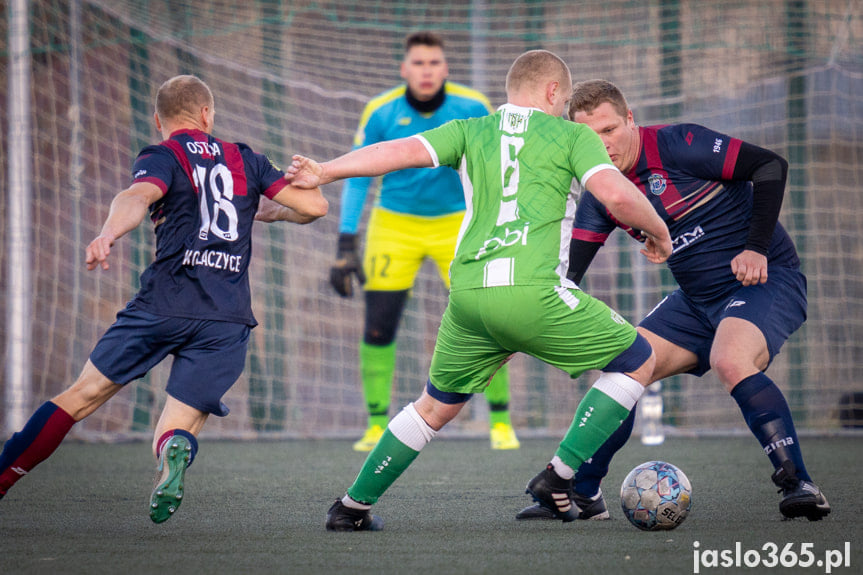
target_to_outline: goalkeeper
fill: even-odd
[[[165,404],[156,427],[153,448],[160,472],[149,503],[150,518],[158,524],[170,518],[183,500],[185,472],[197,455],[197,437],[209,415],[226,416],[229,410],[220,400],[244,370],[248,337],[256,322],[252,312],[248,274],[253,220],[307,223],[325,215],[329,206],[319,189],[303,190],[285,184],[284,173],[245,145],[229,143],[213,137],[214,99],[208,86],[195,76],[177,76],[162,84],[156,96],[155,124],[165,141],[142,149],[132,169],[132,184],[114,198],[100,234],[86,248],[87,269],[108,268],[114,242],[137,227],[149,213],[156,237],[156,258],[141,276],[141,289],[117,315],[117,319],[97,343],[73,385],[38,408],[25,425],[6,442],[0,457],[0,498],[23,476],[51,455],[74,425],[94,412],[130,382],[143,376],[169,355],[173,356]]]
[[[402,170],[384,176],[368,224],[364,257],[361,265],[356,231],[373,178],[348,179],[343,189],[337,258],[330,275],[331,284],[342,297],[353,295],[353,275],[364,286],[365,308],[364,334],[359,350],[362,387],[369,416],[366,432],[352,447],[358,451],[370,451],[380,439],[387,424],[396,359],[396,334],[407,298],[425,258],[434,260],[445,284],[449,289],[449,269],[465,207],[464,193],[457,173],[449,167]],[[488,115],[491,109],[487,98],[477,91],[446,81],[448,70],[441,37],[431,32],[416,32],[406,38],[401,74],[406,83],[383,93],[371,100],[364,110],[354,141],[354,149],[384,141],[406,137],[441,125],[450,120]],[[508,371],[505,366],[495,374],[485,392],[490,411],[490,437],[492,449],[518,449],[519,443],[510,421]]]

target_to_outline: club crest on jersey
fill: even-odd
[[[667,188],[666,179],[664,176],[657,174],[652,174],[648,177],[648,181],[650,192],[657,196],[662,194]]]
[[[402,126],[406,126],[410,125],[411,121],[411,117],[402,117],[398,119],[398,124]]]

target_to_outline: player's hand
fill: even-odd
[[[292,164],[287,168],[285,178],[293,185],[299,188],[312,189],[320,186],[323,169],[319,163],[309,158],[299,155],[294,155],[292,159]]]
[[[356,276],[360,285],[364,284],[366,279],[363,270],[357,247],[357,236],[353,234],[343,233],[339,235],[336,261],[330,270],[330,282],[335,291],[342,297],[353,297],[353,285],[352,276]]]
[[[109,254],[114,243],[114,239],[102,234],[90,242],[86,249],[86,257],[85,261],[87,269],[91,271],[100,265],[105,270],[109,269],[109,264],[107,260]]]
[[[666,261],[672,253],[672,245],[670,236],[666,235],[665,237],[659,238],[644,232],[646,238],[644,244],[644,248],[639,251],[651,262],[658,264]]]
[[[271,200],[262,195],[254,220],[269,223],[286,220],[286,210],[289,209],[276,202]]]
[[[768,276],[767,256],[751,250],[744,250],[731,261],[731,269],[737,280],[741,282],[743,286],[748,286],[766,283]]]

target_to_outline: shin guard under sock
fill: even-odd
[[[0,494],[5,494],[12,485],[41,462],[48,458],[60,444],[76,421],[67,413],[49,400],[40,406],[27,422],[22,430],[14,434],[5,444],[0,457]]]
[[[587,392],[578,407],[573,422],[555,454],[566,464],[576,470],[599,449],[627,418],[637,401],[643,393],[644,389],[640,383],[622,373],[604,373]]]
[[[780,469],[784,460],[793,461],[799,479],[811,481],[804,464],[790,409],[781,391],[769,377],[760,372],[741,380],[731,391],[731,395],[737,402],[747,424],[768,456],[775,469]]]
[[[359,347],[360,366],[363,392],[370,418],[369,425],[378,425],[385,427],[389,419],[388,414],[391,398],[391,390],[396,364],[396,342],[382,346],[367,343],[363,341]]]
[[[409,466],[419,454],[420,450],[437,434],[421,417],[411,403],[392,419],[380,440],[369,454],[354,483],[347,491],[348,496],[358,502],[370,505],[376,503],[378,499]]]
[[[598,492],[602,479],[607,475],[610,463],[615,453],[621,449],[629,439],[633,430],[636,413],[634,406],[629,415],[593,455],[578,468],[574,478],[573,485],[575,492],[582,496],[591,497]]]

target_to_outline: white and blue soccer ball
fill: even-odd
[[[661,461],[648,461],[637,466],[628,474],[621,487],[621,507],[628,520],[639,529],[650,531],[675,529],[688,517],[692,505],[690,481],[680,469],[669,463]]]

